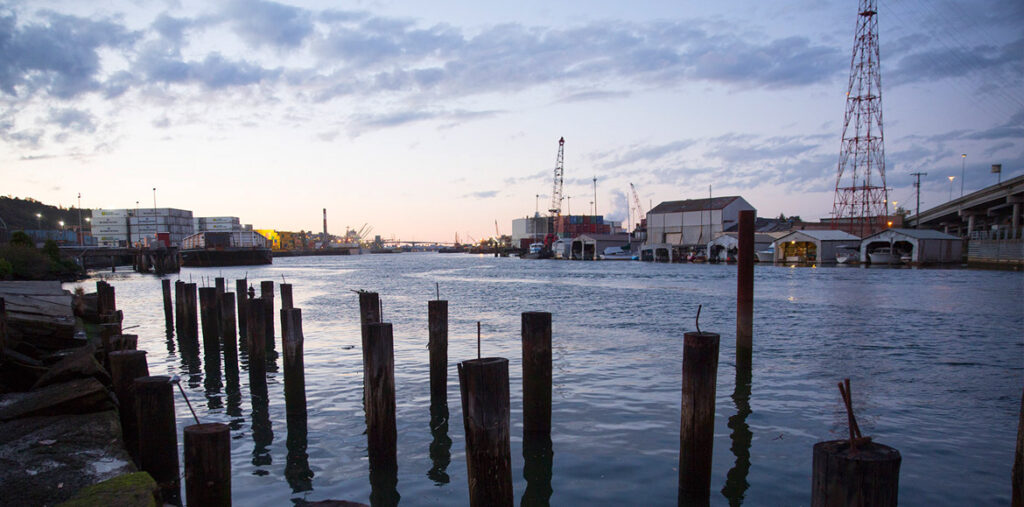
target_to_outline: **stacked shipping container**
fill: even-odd
[[[158,234],[165,235],[171,246],[179,246],[184,238],[192,234],[192,211],[169,208],[141,208],[139,209],[102,209],[94,210],[91,223],[93,235],[101,247],[147,246],[156,244]]]
[[[229,246],[229,247],[252,248],[267,248],[269,242],[264,236],[252,231],[234,231],[230,232],[222,231],[207,231],[192,235],[184,239],[182,246],[183,249],[200,249]]]

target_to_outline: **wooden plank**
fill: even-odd
[[[73,316],[71,296],[9,296],[3,296],[8,303],[8,307],[9,311],[17,313],[26,313],[46,315]]]
[[[4,281],[0,283],[0,294],[23,295],[58,295],[69,294],[71,293],[62,289],[59,281]]]

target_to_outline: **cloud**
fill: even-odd
[[[492,190],[490,191],[483,191],[473,192],[466,194],[462,196],[463,198],[486,199],[492,198],[496,196],[500,192],[496,190]]]
[[[255,47],[270,46],[287,49],[298,48],[313,32],[312,13],[307,10],[274,2],[259,0],[236,0],[227,4],[222,15],[228,18],[236,33],[245,41]]]
[[[609,91],[594,90],[573,93],[562,97],[558,102],[564,103],[568,103],[592,101],[603,101],[621,98],[628,98],[632,94],[627,91]]]
[[[902,84],[966,76],[970,74],[1007,75],[1019,82],[1021,78],[1021,69],[1024,64],[1024,36],[1002,46],[982,45],[970,47],[930,47],[906,55],[899,59],[894,68],[886,72],[886,82],[894,84]]]
[[[257,64],[242,60],[228,60],[219,53],[209,53],[202,61],[184,61],[173,51],[168,52],[155,47],[151,47],[141,53],[136,63],[139,71],[151,82],[170,84],[198,83],[212,90],[255,84],[269,80],[275,80],[281,73],[281,69],[265,69]]]
[[[62,129],[80,133],[91,133],[96,131],[96,126],[93,115],[88,111],[71,108],[64,108],[62,109],[51,109],[49,115],[49,121],[60,126]]]
[[[667,156],[684,150],[694,145],[697,141],[693,139],[683,139],[660,145],[646,146],[633,146],[619,153],[607,161],[602,163],[601,167],[607,169],[612,169],[630,165],[644,161],[655,161]]]
[[[551,177],[554,168],[552,165],[552,168],[539,171],[525,176],[511,177],[504,179],[503,183],[507,185],[513,185],[525,182],[543,179]]]

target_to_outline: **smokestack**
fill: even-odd
[[[323,208],[323,235],[322,248],[327,248],[328,241],[327,218],[327,212],[326,208]]]

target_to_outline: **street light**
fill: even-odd
[[[961,186],[961,197],[963,197],[964,191],[965,170],[965,166],[966,154],[961,155],[962,159],[962,163]]]
[[[950,182],[949,199],[951,202],[952,198],[952,189],[953,185],[952,184],[955,178],[955,176],[948,176],[949,182]]]
[[[36,213],[37,221],[37,230],[40,230],[41,228],[41,220],[42,216],[40,213]]]

